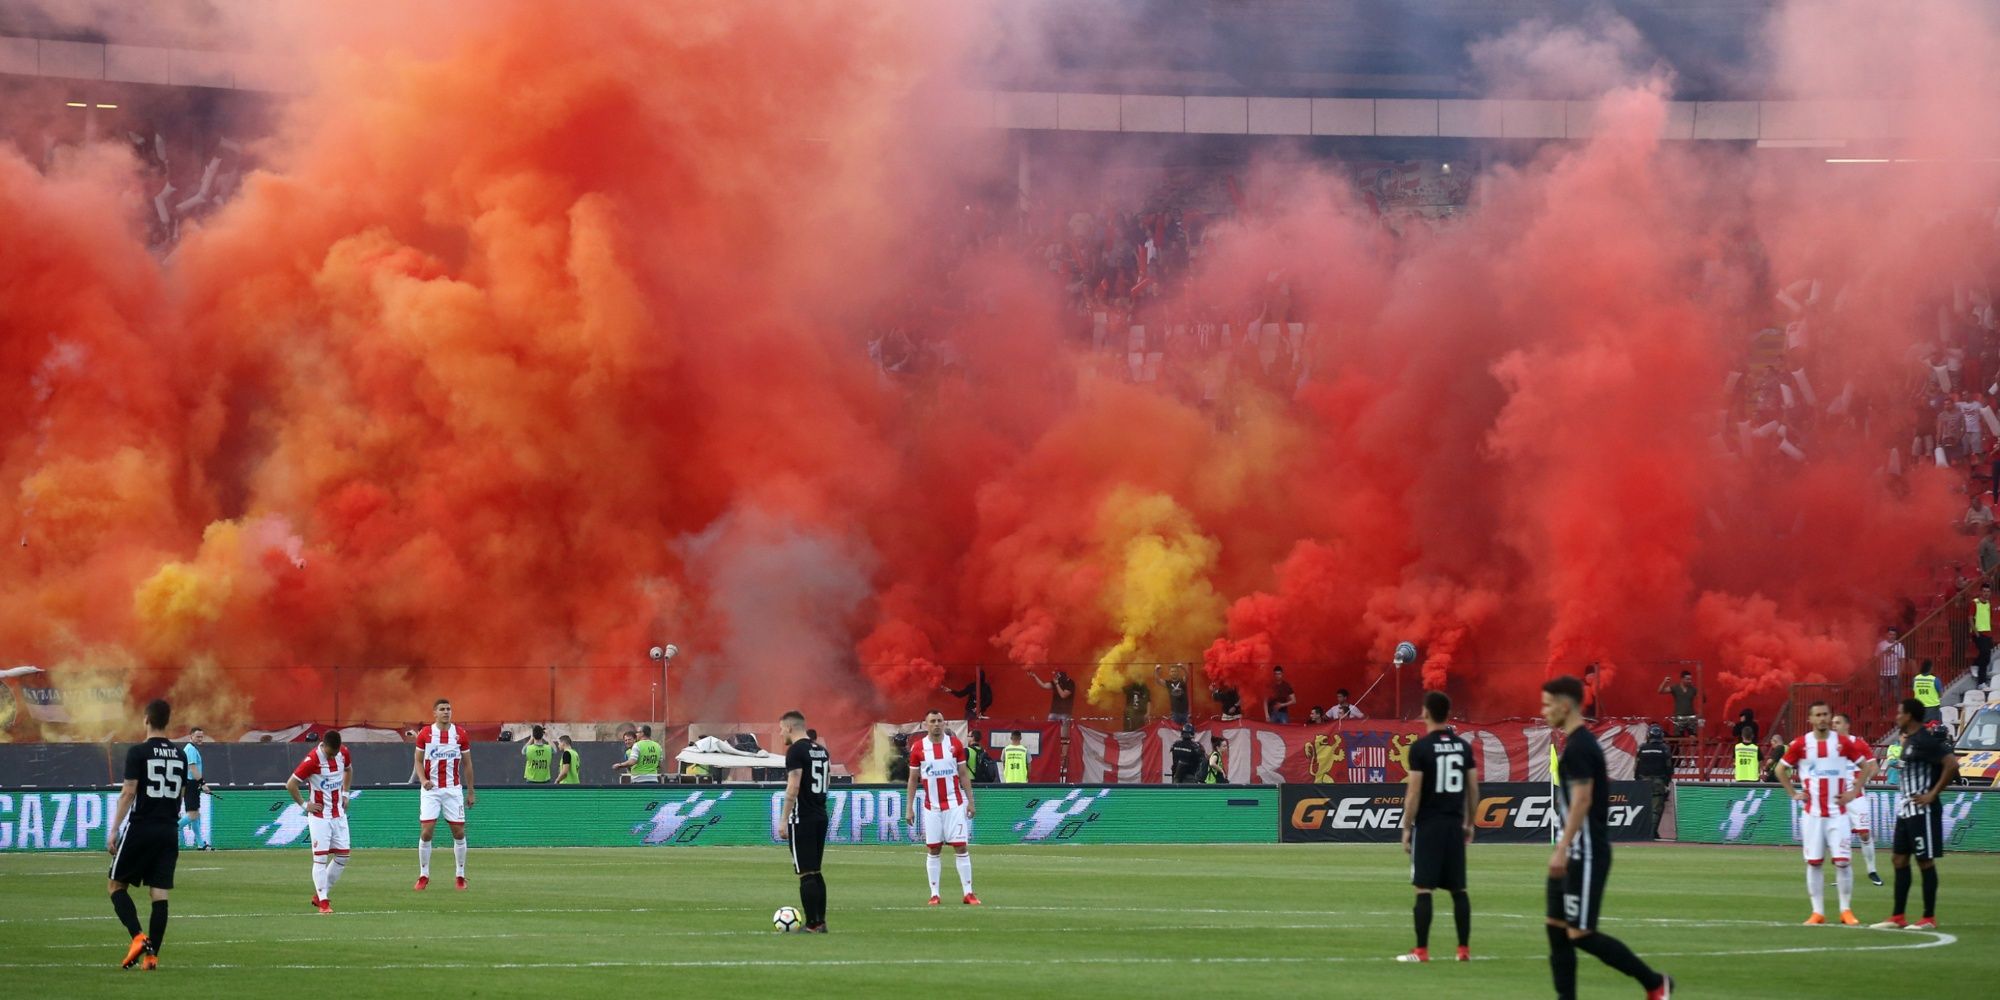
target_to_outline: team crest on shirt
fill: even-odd
[[[1314,736],[1305,746],[1304,752],[1311,781],[1315,783],[1331,783],[1334,766],[1346,760],[1343,738],[1339,735],[1329,736],[1322,733]]]

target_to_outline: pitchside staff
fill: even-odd
[[[165,737],[172,710],[165,700],[153,700],[145,708],[146,741],[128,750],[120,795],[115,806],[107,845],[112,857],[108,888],[112,907],[132,939],[121,966],[128,969],[143,960],[145,970],[155,970],[168,921],[168,896],[173,886],[179,846],[178,821],[183,803],[190,812],[199,808],[198,790],[190,780],[185,753]],[[152,902],[149,927],[143,931],[127,886],[148,885]]]
[[[1955,750],[1941,732],[1924,724],[1927,706],[1916,698],[1902,700],[1896,723],[1902,735],[1900,759],[1902,763],[1892,858],[1894,873],[1894,913],[1887,919],[1871,926],[1878,929],[1907,928],[1905,913],[1911,882],[1909,859],[1915,855],[1922,875],[1924,914],[1913,928],[1923,930],[1936,929],[1935,908],[1938,883],[1935,862],[1944,852],[1943,811],[1938,797],[1958,772]]]
[[[826,887],[820,871],[828,831],[827,792],[830,780],[830,756],[826,749],[808,736],[802,712],[790,711],[780,717],[780,740],[786,744],[786,789],[781,809],[780,839],[790,841],[795,870],[800,879],[800,899],[805,932],[826,933]]]
[[[1548,864],[1547,923],[1551,970],[1559,1000],[1576,998],[1576,949],[1582,950],[1638,981],[1647,991],[1647,1000],[1665,1000],[1671,996],[1673,979],[1652,969],[1619,940],[1596,930],[1612,857],[1608,816],[1609,786],[1605,760],[1595,736],[1586,728],[1580,706],[1584,695],[1583,684],[1572,676],[1560,676],[1542,685],[1542,713],[1547,724],[1566,733],[1559,764],[1558,805],[1563,827]]]
[[[1402,817],[1402,844],[1412,859],[1412,883],[1417,894],[1414,910],[1416,945],[1413,951],[1397,959],[1406,962],[1429,962],[1428,943],[1435,889],[1449,892],[1453,899],[1458,961],[1469,961],[1470,906],[1466,888],[1466,849],[1474,837],[1474,823],[1466,802],[1478,802],[1478,782],[1469,744],[1447,725],[1451,703],[1445,693],[1432,691],[1423,696],[1427,733],[1409,747],[1406,797]]]

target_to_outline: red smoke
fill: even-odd
[[[1282,661],[1310,704],[1338,684],[1361,690],[1403,639],[1424,648],[1423,683],[1450,684],[1484,716],[1525,713],[1545,672],[1600,660],[1610,691],[1645,692],[1661,659],[1706,659],[1723,694],[1771,705],[1787,680],[1845,676],[1915,573],[1960,549],[1946,475],[1912,474],[1900,496],[1876,472],[1904,429],[1906,352],[1953,289],[1994,274],[1993,175],[1948,163],[1839,171],[1810,158],[1659,141],[1670,80],[1608,80],[1595,140],[1552,146],[1480,179],[1470,213],[1447,229],[1390,235],[1345,181],[1308,163],[1264,162],[1243,179],[1244,205],[1203,254],[1199,283],[1232,321],[1299,310],[1319,331],[1310,377],[1233,396],[1226,419],[1116,376],[1121,367],[1079,348],[1048,279],[1004,245],[945,256],[974,183],[1008,171],[996,138],[937,127],[925,113],[984,24],[925,3],[596,4],[589,13],[521,0],[451,23],[375,15],[312,28],[315,80],[235,200],[157,264],[125,219],[123,154],[105,149],[51,176],[0,155],[0,393],[27,404],[0,411],[0,532],[19,538],[0,586],[0,641],[20,660],[80,671],[220,663],[262,720],[326,715],[321,666],[359,677],[343,714],[419,718],[435,692],[454,696],[466,718],[632,714],[647,707],[651,643],[678,642],[675,718],[764,718],[791,706],[850,720],[923,708],[957,663],[1104,664],[1100,695],[1161,661],[1196,661],[1256,699]],[[1845,61],[1915,66],[1912,157],[1967,157],[1956,106],[1996,35],[1985,21],[1817,3],[1793,5],[1773,23],[1773,92],[1815,96]],[[1723,453],[1722,386],[1755,329],[1784,322],[1769,289],[1808,276],[1848,293],[1818,318],[1811,363],[1822,415],[1801,463],[1754,437],[1747,460]],[[959,365],[889,380],[869,361],[864,334],[884,314],[928,316],[958,349]],[[1493,45],[1480,62],[1500,92],[1561,59],[1562,34]],[[1034,705],[1013,671],[995,671],[1004,715]],[[1823,415],[1850,381],[1870,420]],[[568,670],[548,710],[546,666]],[[1816,46],[1867,37],[1869,52]]]

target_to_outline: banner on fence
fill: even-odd
[[[468,813],[478,844],[497,847],[775,845],[783,788],[771,785],[714,786],[483,788]],[[1221,787],[1135,788],[1073,786],[982,786],[975,791],[974,844],[1107,844],[1272,843],[1278,823],[1278,789]],[[0,792],[0,850],[103,850],[105,825],[117,792],[85,791]],[[307,843],[306,816],[282,789],[218,790],[205,794],[202,821],[212,844],[221,849],[298,847]],[[829,791],[830,844],[918,844],[922,833],[904,822],[902,786],[840,786]],[[419,793],[409,788],[357,789],[348,812],[354,849],[407,848],[413,840]]]
[[[1764,784],[1709,784],[1681,783],[1675,787],[1675,813],[1677,837],[1682,842],[1735,844],[1791,845],[1800,843],[1800,803],[1790,800],[1780,786]],[[1941,794],[1946,851],[2000,852],[2000,793],[1992,790],[1948,790]],[[1873,837],[1888,846],[1894,833],[1896,792],[1888,789],[1869,789],[1866,794]]]
[[[1399,842],[1405,790],[1400,786],[1377,784],[1287,784],[1282,788],[1280,839],[1286,842]],[[1477,840],[1507,842],[1548,842],[1558,820],[1553,790],[1547,783],[1482,783],[1479,801],[1473,805]],[[1609,812],[1613,840],[1650,839],[1653,827],[1650,786],[1641,782],[1611,782]]]

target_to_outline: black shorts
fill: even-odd
[[[1466,844],[1462,820],[1447,819],[1442,821],[1418,822],[1413,829],[1411,861],[1412,885],[1418,888],[1461,892],[1466,886]]]
[[[789,829],[789,841],[795,872],[799,874],[819,871],[822,863],[829,822],[825,816],[811,817],[800,816],[793,819]]]
[[[1932,860],[1941,857],[1944,852],[1944,835],[1941,808],[1931,807],[1916,816],[1899,816],[1896,821],[1894,833],[1892,851],[1895,855],[1914,856],[1921,859]]]
[[[173,889],[179,846],[178,825],[147,824],[129,827],[120,844],[109,870],[109,879],[128,885],[143,885],[162,890]]]
[[[1595,931],[1599,917],[1604,890],[1611,864],[1609,843],[1594,844],[1583,838],[1574,845],[1565,876],[1561,879],[1551,878],[1547,880],[1547,916],[1577,929]]]

